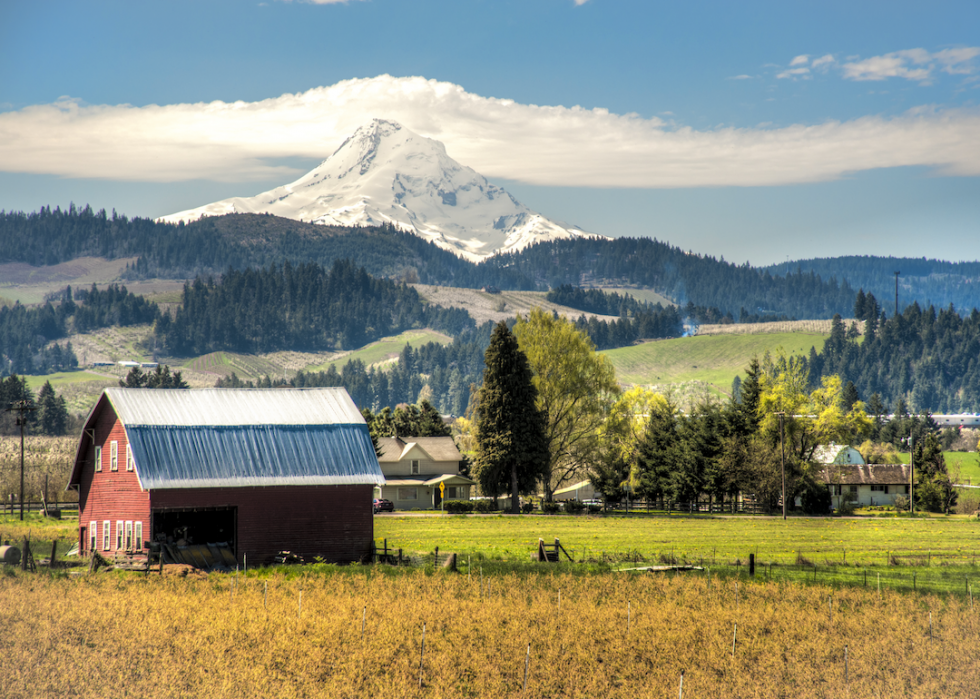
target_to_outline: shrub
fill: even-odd
[[[560,512],[560,504],[556,502],[550,501],[541,501],[541,509],[543,513],[550,514],[554,514]]]
[[[480,513],[487,513],[495,511],[493,500],[486,499],[488,500],[478,500],[474,502],[474,511]]]
[[[586,506],[582,502],[574,500],[570,500],[565,503],[565,512],[572,514],[578,514],[584,511]]]
[[[521,507],[521,512],[524,514],[529,514],[533,511],[535,506],[533,502],[523,503]]]
[[[468,500],[448,500],[443,502],[443,508],[445,512],[452,514],[464,514],[473,512],[475,503]]]
[[[589,504],[587,507],[589,514],[597,514],[603,511],[602,506],[595,504]]]
[[[901,513],[909,511],[909,501],[908,497],[903,495],[898,495],[894,501],[893,506],[896,512]]]

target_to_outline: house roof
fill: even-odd
[[[433,477],[403,478],[387,479],[384,485],[389,486],[434,486],[444,482],[450,485],[475,485],[476,482],[464,476],[456,474],[445,474]]]
[[[555,496],[563,494],[577,491],[587,487],[592,487],[592,484],[590,480],[585,480],[555,491],[553,494]]]
[[[111,407],[123,424],[133,454],[140,485],[145,489],[157,489],[296,485],[383,484],[385,480],[375,456],[366,423],[343,388],[289,389],[229,389],[175,390],[107,388],[85,423],[69,487],[79,484],[83,455],[92,442],[88,434],[101,411]]]
[[[822,482],[830,484],[853,485],[893,485],[908,484],[910,480],[909,466],[905,464],[866,464],[838,465],[827,466],[819,472]]]
[[[845,445],[839,445],[831,443],[820,447],[814,452],[813,461],[818,464],[865,464],[865,460],[858,450],[853,447]]]
[[[378,460],[382,463],[396,463],[407,457],[413,447],[418,447],[435,462],[458,462],[463,458],[451,437],[409,437],[405,439],[394,437],[383,437],[378,439],[379,448],[382,453]]]

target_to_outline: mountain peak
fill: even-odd
[[[344,226],[394,223],[460,256],[476,261],[498,252],[519,250],[535,242],[587,235],[579,230],[562,227],[525,207],[504,190],[492,184],[476,172],[449,157],[442,143],[419,135],[395,122],[376,118],[358,128],[334,153],[297,181],[249,198],[233,198],[157,219],[170,222],[195,220],[206,215],[221,215],[229,213],[267,213],[313,223]]]

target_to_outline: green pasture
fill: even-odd
[[[641,302],[647,302],[653,304],[659,303],[664,307],[676,305],[673,301],[651,289],[646,289],[610,286],[598,287],[607,292],[630,296]]]
[[[952,564],[972,564],[980,547],[980,522],[963,517],[915,518],[788,518],[744,516],[731,517],[637,516],[570,516],[566,515],[476,516],[381,516],[375,518],[375,539],[387,539],[390,547],[414,551],[444,550],[502,560],[527,560],[537,549],[539,537],[550,543],[557,537],[575,559],[608,558],[650,560],[668,558],[693,564],[722,564],[746,561],[751,552],[759,559],[787,565],[802,559],[821,565],[887,565],[893,558],[911,563]]]
[[[384,338],[378,342],[372,343],[341,358],[316,366],[309,366],[306,371],[325,371],[332,365],[339,371],[349,362],[356,359],[361,361],[367,366],[380,363],[397,357],[407,343],[415,349],[430,342],[434,342],[445,345],[451,343],[452,339],[444,334],[429,330],[410,330],[395,336]]]
[[[100,375],[83,370],[77,371],[61,372],[45,375],[26,375],[25,378],[30,388],[35,392],[47,382],[50,382],[52,386],[56,389],[76,384],[96,381],[103,382],[107,379],[105,376]]]
[[[712,335],[653,341],[634,346],[602,351],[614,364],[618,381],[630,384],[654,385],[702,381],[728,396],[734,376],[744,374],[744,370],[753,356],[762,356],[767,350],[774,354],[780,347],[788,354],[808,355],[811,347],[821,350],[828,334],[795,332],[787,333]]]

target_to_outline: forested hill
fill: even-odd
[[[841,279],[847,279],[851,286],[874,294],[889,315],[894,315],[895,272],[899,270],[899,309],[916,302],[921,306],[947,307],[951,303],[961,312],[980,307],[980,261],[968,262],[951,262],[921,258],[908,258],[865,256],[844,256],[842,257],[799,260],[761,268],[775,276],[800,271],[807,273],[813,272],[824,278],[834,275]]]
[[[559,240],[532,246],[518,253],[495,256],[482,265],[514,270],[522,276],[533,276],[543,288],[564,285],[628,284],[649,287],[678,302],[717,309],[736,318],[743,315],[783,316],[800,319],[831,318],[834,314],[849,315],[853,309],[857,291],[838,277],[830,276],[826,281],[816,274],[794,273],[779,277],[747,265],[737,266],[712,257],[688,252],[655,239],[639,238],[621,238],[613,240],[593,239]]]
[[[480,264],[470,263],[414,235],[389,226],[370,228],[348,228],[314,225],[268,215],[242,214],[208,218],[186,225],[174,225],[71,206],[67,211],[45,207],[34,213],[0,212],[0,262],[25,262],[37,266],[54,264],[85,256],[139,258],[127,273],[127,278],[192,278],[202,274],[219,274],[227,270],[313,262],[329,268],[336,259],[348,259],[374,276],[441,285],[475,288],[486,286],[518,290],[545,290],[562,285],[630,284],[652,288],[679,303],[715,309],[736,319],[746,317],[830,318],[836,313],[850,316],[858,286],[873,291],[878,298],[888,299],[887,289],[881,292],[863,276],[829,260],[819,269],[788,267],[785,275],[688,252],[655,239],[637,238],[564,240],[540,243],[518,253],[496,256]],[[959,308],[973,308],[978,284],[950,276],[944,288],[940,272],[931,272],[928,299],[908,295],[900,300],[902,307],[916,299],[945,307],[952,301]],[[897,263],[905,275],[914,273],[913,260],[883,262],[889,275]],[[974,274],[973,268],[964,266],[963,275]]]
[[[0,212],[0,262],[24,262],[35,266],[52,265],[88,255],[110,259],[138,257],[137,263],[125,273],[128,279],[151,278],[194,278],[198,275],[220,274],[228,269],[259,268],[286,262],[297,264],[313,262],[329,268],[336,259],[349,259],[375,277],[401,278],[425,283],[479,288],[488,285],[511,289],[534,289],[533,280],[519,277],[511,270],[479,267],[410,233],[388,226],[369,228],[350,228],[315,225],[268,215],[242,214],[205,218],[187,225],[159,223],[147,218],[135,218],[71,206],[67,211],[45,207],[34,213]]]

